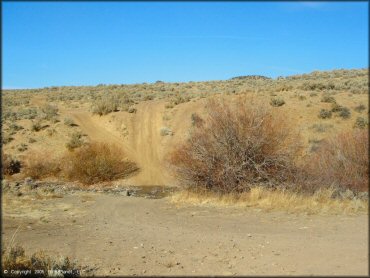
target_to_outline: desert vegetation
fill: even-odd
[[[86,115],[101,126],[108,125],[110,130],[116,128],[121,140],[125,146],[130,142],[135,142],[138,133],[135,128],[143,114],[151,110],[142,111],[143,105],[160,108],[162,120],[150,134],[158,136],[164,147],[163,153],[171,153],[170,167],[183,185],[218,192],[243,192],[257,186],[268,188],[311,188],[312,192],[319,188],[319,178],[313,169],[330,164],[342,174],[350,168],[354,175],[346,174],[347,178],[357,180],[353,185],[343,180],[332,180],[330,184],[356,191],[363,190],[367,180],[361,170],[353,172],[354,165],[365,163],[367,157],[355,156],[347,152],[358,150],[338,150],[357,143],[338,145],[343,136],[350,140],[358,140],[357,131],[367,132],[368,69],[350,70],[318,71],[306,74],[274,78],[259,76],[240,76],[221,81],[185,82],[168,83],[164,81],[129,85],[119,84],[88,86],[69,86],[22,90],[3,90],[2,95],[2,141],[4,150],[3,161],[4,166],[3,173],[7,176],[29,176],[35,179],[52,178],[76,180],[87,184],[129,176],[135,173],[135,156],[130,156],[130,162],[121,150],[111,151],[112,142],[108,142],[106,147],[95,145],[96,139],[91,137],[71,111]],[[343,152],[346,158],[344,163],[334,155],[327,154]],[[85,169],[77,161],[78,157],[89,160]],[[175,150],[167,149],[167,142],[175,142]],[[324,186],[329,186],[328,178],[320,177]],[[152,145],[149,155],[155,154],[157,146]],[[181,129],[181,125],[187,122],[189,130]],[[361,161],[356,164],[352,157],[356,157]],[[306,167],[310,160],[314,162],[310,167]],[[192,110],[193,105],[202,109]],[[208,103],[205,108],[199,103]],[[348,135],[339,135],[345,130]],[[253,105],[247,102],[253,98]],[[97,138],[104,141],[104,135]],[[362,144],[364,151],[368,145]],[[67,164],[76,166],[67,168]],[[155,120],[150,118],[148,124]],[[357,183],[363,178],[362,184]]]
[[[264,105],[245,98],[239,98],[232,103],[224,100],[208,100],[206,114],[203,125],[194,126],[185,142],[174,150],[169,157],[169,161],[175,174],[187,190],[199,192],[211,191],[217,193],[233,194],[250,191],[252,188],[259,187],[271,189],[288,190],[292,192],[314,194],[330,188],[342,192],[349,190],[355,194],[368,191],[368,168],[369,160],[368,153],[369,143],[367,130],[351,130],[334,135],[325,140],[314,140],[317,145],[311,154],[302,156],[302,142],[299,135],[289,124],[289,120],[278,113],[274,113]],[[312,127],[319,132],[323,132],[332,126],[328,124],[316,124]],[[344,109],[337,106],[334,113]]]
[[[14,246],[10,245],[2,250],[2,270],[5,270],[9,272],[6,276],[13,277],[27,276],[48,277],[80,277],[80,272],[81,268],[75,261],[71,261],[68,257],[61,256],[57,257],[48,256],[45,252],[41,251],[36,252],[30,255],[26,255],[24,248],[19,245]],[[13,273],[9,273],[12,269]]]
[[[91,143],[76,150],[68,153],[65,157],[66,164],[64,169],[67,179],[80,181],[86,184],[90,184],[105,181],[110,181],[122,178],[124,178],[138,170],[136,164],[130,161],[124,160],[124,153],[119,147],[102,143]]]
[[[58,156],[48,153],[32,152],[25,160],[23,174],[26,177],[30,177],[34,179],[44,179],[50,177],[55,177],[69,181],[77,181],[87,185],[100,182],[111,181],[124,178],[134,173],[139,170],[135,163],[127,160],[122,149],[117,146],[111,145],[104,143],[94,142],[71,149]],[[11,175],[15,173],[19,173],[21,168],[20,162],[12,160],[7,154],[3,160],[7,164],[3,171],[6,174]]]
[[[261,184],[271,187],[293,180],[296,173],[296,167],[293,160],[299,152],[299,141],[294,133],[279,114],[274,114],[265,107],[245,99],[239,99],[233,104],[227,104],[225,100],[218,102],[211,99],[207,105],[207,117],[201,127],[197,126],[193,129],[187,142],[180,146],[171,154],[170,160],[179,179],[190,186],[197,188],[204,188],[218,192],[241,192],[249,189],[251,185]]]

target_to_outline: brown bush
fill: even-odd
[[[138,168],[135,163],[125,160],[123,151],[119,147],[102,143],[93,143],[80,147],[80,148],[66,154],[64,158],[64,164],[63,171],[66,177],[70,180],[77,180],[86,184],[91,184],[99,182],[108,181],[126,177],[132,173],[138,170]]]
[[[327,140],[323,141],[317,151],[308,158],[307,169],[309,174],[316,184],[320,186],[329,186],[333,185],[340,188],[346,189],[350,189],[354,191],[368,191],[369,161],[369,155],[368,151],[369,147],[369,139],[367,130],[358,130],[344,132],[332,137]]]
[[[184,185],[193,188],[208,189],[222,193],[248,190],[251,184],[260,184],[274,186],[293,180],[297,172],[294,162],[294,157],[299,153],[299,139],[293,130],[288,127],[287,123],[281,114],[273,114],[270,108],[265,105],[251,102],[246,99],[239,98],[236,102],[227,104],[224,100],[218,101],[212,100],[208,101],[204,123],[200,126],[195,126],[186,142],[179,146],[170,154],[168,159],[176,175]]]
[[[25,161],[24,174],[25,176],[30,177],[34,179],[39,179],[47,177],[57,176],[60,173],[61,169],[59,161],[60,160],[49,153],[44,153],[32,152],[28,154],[28,155]]]
[[[20,172],[21,168],[21,162],[7,154],[2,153],[2,173],[5,175],[12,175]]]
[[[33,274],[30,274],[31,278],[36,272],[34,271],[39,271],[37,277],[50,277],[53,271],[56,271],[59,275],[59,277],[80,277],[79,272],[80,267],[75,261],[71,261],[68,257],[61,256],[57,257],[53,257],[46,255],[44,251],[39,251],[30,255],[26,255],[23,247],[18,245],[9,247],[5,250],[2,251],[2,269],[9,271],[8,277],[16,277],[23,276],[16,272],[21,271],[29,270]],[[64,274],[63,272],[67,272],[68,271],[73,272]],[[14,273],[9,272],[13,271]]]

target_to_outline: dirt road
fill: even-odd
[[[151,199],[94,193],[76,193],[56,199],[42,200],[10,199],[3,208],[3,237],[6,243],[20,224],[21,226],[15,240],[25,247],[27,253],[43,248],[50,254],[63,254],[77,259],[82,264],[97,268],[96,275],[368,275],[368,220],[366,215],[354,216],[322,216],[292,215],[284,213],[268,213],[252,210],[227,208],[187,207],[178,208],[166,199]]]

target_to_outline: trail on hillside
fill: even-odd
[[[106,118],[91,114],[91,112],[75,110],[61,110],[61,114],[69,115],[85,134],[89,136],[90,140],[98,142],[104,142],[117,145],[123,148],[128,158],[138,164],[140,171],[137,175],[130,178],[127,182],[136,185],[165,185],[170,183],[171,179],[162,164],[164,149],[162,142],[163,138],[160,135],[160,129],[163,123],[161,111],[163,108],[163,103],[151,102],[144,102],[139,104],[137,113],[133,115],[128,125],[129,133],[128,139],[125,139],[113,126],[108,123]]]

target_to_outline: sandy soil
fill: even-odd
[[[66,195],[62,198],[38,199],[3,195],[3,239],[6,243],[20,225],[15,241],[19,243],[30,253],[43,248],[50,254],[62,254],[76,259],[83,265],[87,265],[95,270],[95,275],[368,275],[368,219],[367,215],[347,216],[294,215],[281,212],[267,213],[252,209],[197,207],[177,207],[166,199],[150,199],[109,194],[80,192]]]

